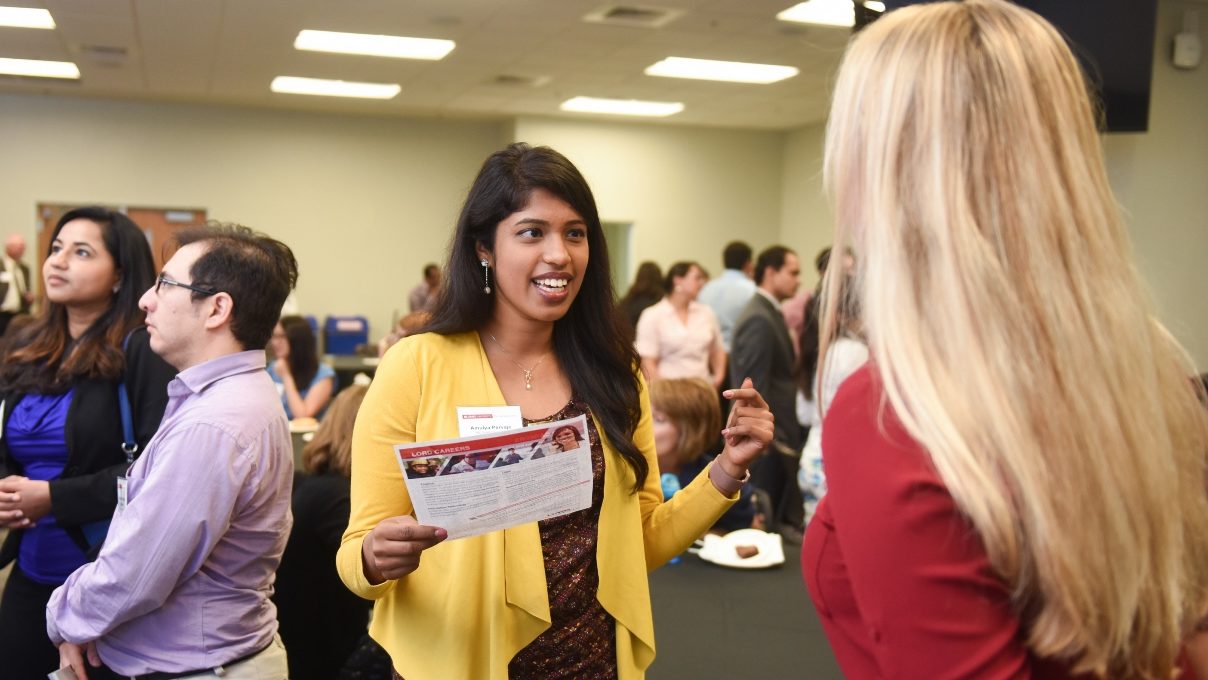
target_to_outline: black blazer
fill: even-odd
[[[123,437],[116,381],[86,380],[77,384],[67,415],[66,438],[69,453],[67,463],[60,477],[49,482],[52,503],[51,512],[56,521],[83,550],[88,551],[98,546],[89,546],[80,525],[111,518],[116,505],[116,478],[125,472],[127,466],[121,444]],[[130,401],[135,436],[140,453],[158,429],[167,402],[167,384],[176,376],[176,371],[151,350],[146,329],[139,326],[131,335],[127,346],[124,378]],[[0,568],[15,560],[22,530],[12,530],[0,548]],[[23,474],[23,468],[11,457],[5,436],[0,439],[0,475]],[[3,429],[7,431],[8,420],[14,408],[24,395],[4,393]]]
[[[796,417],[797,384],[793,374],[795,355],[790,334],[780,310],[761,294],[754,294],[737,320],[731,345],[730,366],[730,385],[738,387],[745,377],[749,377],[765,399],[775,417],[774,440],[798,452],[804,443],[803,429]]]

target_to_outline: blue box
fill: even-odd
[[[369,324],[367,318],[363,316],[328,316],[324,328],[324,339],[325,353],[335,355],[349,355],[356,354],[357,347],[368,343],[369,331]]]

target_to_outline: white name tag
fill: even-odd
[[[524,426],[519,406],[497,406],[463,407],[458,406],[457,410],[459,431],[460,438],[518,429]]]
[[[116,509],[118,514],[123,513],[126,508],[127,502],[127,484],[128,480],[126,476],[119,476],[116,481],[117,485],[117,505]]]

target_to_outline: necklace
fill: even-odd
[[[512,353],[508,351],[492,333],[488,332],[488,335],[505,355],[507,359],[523,372],[526,390],[532,391],[532,381],[533,373],[542,363],[548,354],[544,355],[530,368],[526,368],[512,357]]]

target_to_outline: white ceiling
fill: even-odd
[[[778,22],[774,16],[796,0],[662,0],[619,3],[589,0],[42,0],[0,0],[0,5],[43,7],[51,12],[59,28],[52,31],[0,27],[0,57],[76,61],[83,76],[77,83],[0,76],[0,91],[197,102],[407,116],[504,118],[521,114],[586,117],[559,111],[559,103],[574,95],[684,102],[686,110],[665,120],[669,123],[782,130],[824,119],[828,87],[848,37],[848,30]],[[457,48],[441,62],[418,61],[296,51],[291,45],[303,28],[456,40]],[[748,85],[644,76],[644,68],[669,55],[797,66],[801,74],[773,85]],[[403,92],[393,100],[373,101],[270,93],[269,83],[277,75],[398,83]],[[583,22],[585,15],[611,4],[667,7],[685,12],[661,29]],[[543,86],[497,84],[500,75],[549,79]]]

